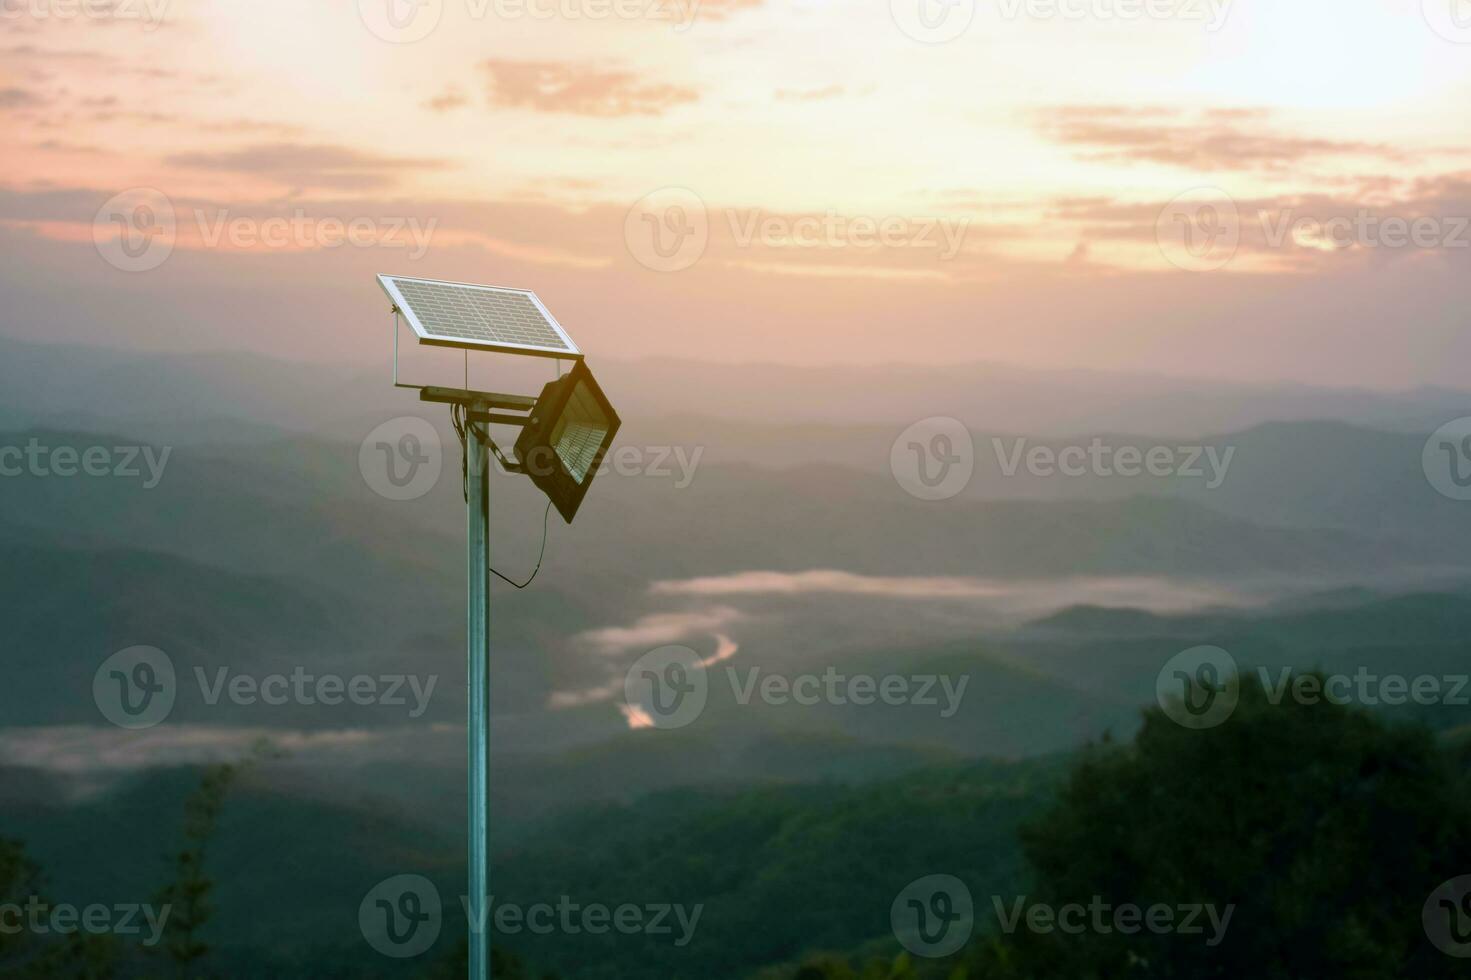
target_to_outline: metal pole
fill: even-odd
[[[489,980],[488,862],[489,858],[488,821],[489,743],[488,594],[489,545],[488,540],[488,460],[484,426],[466,419],[468,632],[467,665],[467,703],[469,871],[469,894],[466,908],[470,919],[469,952],[469,980]]]

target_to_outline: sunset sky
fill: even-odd
[[[292,358],[380,362],[387,348],[377,272],[533,287],[591,355],[796,363],[989,360],[1047,367],[1144,370],[1192,376],[1378,386],[1463,385],[1471,247],[1471,4],[1463,0],[864,0],[364,0],[351,2],[152,0],[0,0],[0,108],[9,136],[0,193],[5,336],[125,347],[254,351]],[[159,218],[137,234],[168,237],[145,269],[118,268],[116,216],[144,199]]]

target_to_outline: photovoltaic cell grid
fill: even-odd
[[[507,344],[570,352],[575,351],[548,321],[529,294],[519,291],[396,278],[391,281],[427,333],[443,337],[488,344]]]

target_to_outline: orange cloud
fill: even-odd
[[[171,156],[166,160],[170,165],[199,170],[217,171],[262,177],[295,187],[327,187],[343,189],[365,189],[390,184],[398,172],[443,166],[440,160],[390,157],[340,146],[273,143],[236,150],[213,153],[196,152]]]
[[[696,89],[664,83],[645,83],[631,70],[581,66],[568,62],[491,59],[482,64],[489,77],[489,99],[493,105],[511,108],[528,108],[534,111],[611,118],[641,115],[661,115],[672,107],[696,101],[699,97]]]
[[[839,97],[845,93],[845,88],[840,85],[831,85],[826,87],[814,89],[778,89],[775,93],[775,98],[779,101],[817,101]]]
[[[1403,154],[1384,144],[1282,135],[1265,130],[1243,128],[1242,122],[1261,119],[1267,113],[1254,109],[1218,109],[1192,113],[1158,108],[1063,106],[1042,111],[1038,126],[1045,135],[1059,143],[1088,148],[1084,158],[1095,160],[1155,163],[1201,170],[1279,169],[1312,157],[1349,156],[1396,160]]]

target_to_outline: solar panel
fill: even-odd
[[[569,359],[581,359],[581,352],[532,291],[518,289],[379,275],[380,284],[423,343],[435,345],[541,355]]]

